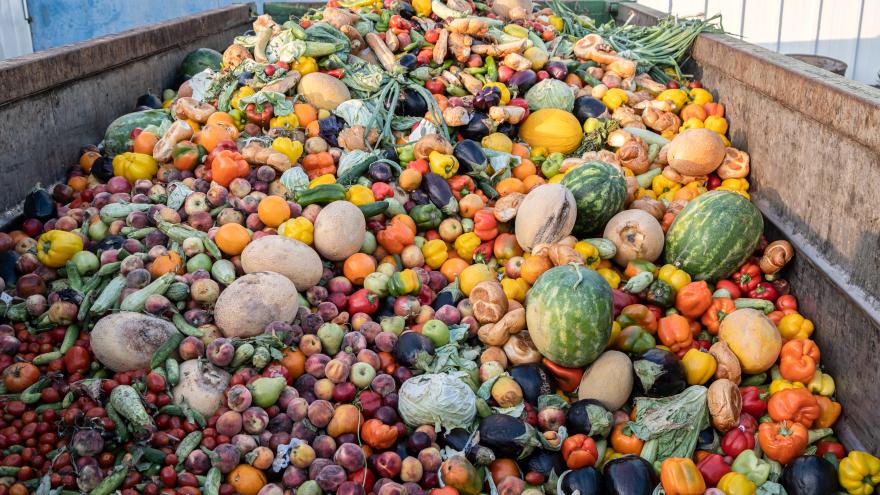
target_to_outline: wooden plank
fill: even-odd
[[[0,62],[0,107],[25,97],[86,77],[112,69],[124,64],[191,43],[207,36],[245,24],[250,16],[250,7],[246,5],[235,5],[180,18],[86,41],[15,58]]]

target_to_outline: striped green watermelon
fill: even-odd
[[[686,271],[696,280],[706,280],[713,281],[729,276],[751,255],[759,243],[763,228],[763,219],[761,213],[748,199],[737,193],[726,191],[713,191],[702,195],[689,202],[672,223],[666,235],[664,256],[666,261]]]
[[[579,237],[584,237],[600,229],[617,213],[623,208],[627,194],[627,190],[624,175],[620,169],[601,161],[590,161],[568,172],[560,183],[571,191],[575,199],[577,210],[577,218],[573,233]]]
[[[540,276],[529,292],[526,303],[527,327],[532,340],[541,354],[555,363],[567,367],[582,367],[594,361],[606,347],[610,334],[613,315],[612,290],[607,281],[595,271],[580,265],[569,264],[549,269]]]
[[[199,48],[186,55],[179,68],[179,74],[185,78],[190,78],[208,68],[216,71],[220,71],[222,60],[222,54],[215,50],[208,48]]]

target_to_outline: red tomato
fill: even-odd
[[[88,350],[80,346],[73,346],[64,356],[63,360],[65,365],[66,371],[71,374],[79,372],[80,373],[85,373],[89,369],[91,362],[91,358]]]

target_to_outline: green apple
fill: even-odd
[[[448,344],[450,336],[448,326],[443,322],[437,319],[433,319],[428,321],[423,325],[421,333],[430,339],[435,346],[438,347]]]

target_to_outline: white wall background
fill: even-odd
[[[849,78],[870,84],[878,84],[878,72],[880,68],[880,0],[637,0],[639,3],[667,13],[684,16],[721,14],[723,26],[728,33],[741,36],[747,41],[781,53],[791,54],[796,53],[828,56],[845,62],[848,66],[846,74]]]
[[[0,60],[25,54],[32,52],[32,42],[30,28],[27,19],[25,10],[26,8],[24,0],[0,0]]]

